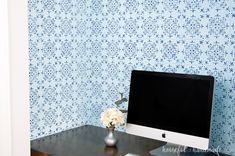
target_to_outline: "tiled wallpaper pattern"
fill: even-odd
[[[123,92],[127,98],[129,93],[130,74],[132,69],[141,69],[155,71],[201,74],[210,74],[216,78],[211,139],[211,146],[215,147],[219,146],[225,153],[235,155],[235,0],[230,0],[29,0],[29,23],[30,69],[31,131],[31,138],[33,139],[85,124],[101,125],[99,118],[100,114],[105,108],[115,106],[113,102],[119,98],[118,92]],[[123,107],[128,106],[124,103]]]

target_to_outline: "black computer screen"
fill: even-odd
[[[138,71],[134,70],[132,72],[130,90],[127,123],[130,123],[143,126],[165,130],[196,136],[207,138],[209,138],[210,127],[211,111],[212,104],[213,90],[214,78],[211,76],[189,75],[185,74],[180,74],[168,73],[156,72]]]

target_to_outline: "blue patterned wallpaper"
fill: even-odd
[[[230,0],[29,0],[29,34],[30,56],[30,89],[31,111],[31,138],[34,139],[85,124],[101,125],[99,118],[101,112],[108,107],[114,107],[114,102],[118,98],[118,92],[123,92],[127,98],[129,93],[130,74],[132,69],[142,69],[152,71],[158,71],[199,74],[209,74],[215,76],[216,80],[213,119],[212,123],[211,146],[215,147],[219,146],[225,153],[235,155],[235,0]],[[126,108],[127,104],[122,106]]]

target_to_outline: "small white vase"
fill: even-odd
[[[115,139],[114,132],[115,127],[109,127],[111,128],[107,128],[108,132],[108,134],[104,139],[106,146],[116,146],[116,145],[118,141],[118,140],[116,137]]]

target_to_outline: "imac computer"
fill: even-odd
[[[175,147],[175,145],[181,145],[181,147],[190,147],[204,150],[208,149],[209,143],[210,127],[212,106],[214,82],[214,77],[209,76],[169,73],[132,70],[130,89],[128,111],[127,117],[126,132],[131,134],[167,142],[165,148],[170,147]],[[150,152],[153,155],[161,156],[162,148],[158,148]]]

